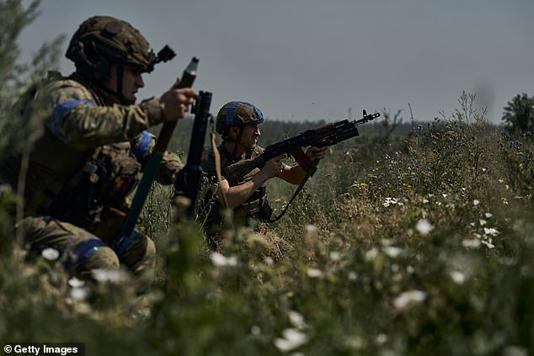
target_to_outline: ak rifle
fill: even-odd
[[[240,181],[251,171],[256,168],[262,168],[266,162],[282,154],[289,154],[294,157],[298,164],[307,172],[307,176],[306,180],[315,173],[316,167],[314,163],[307,157],[302,148],[310,146],[319,147],[331,146],[351,138],[359,135],[357,126],[364,124],[379,117],[380,113],[368,114],[363,110],[363,119],[352,121],[347,119],[313,129],[308,130],[298,135],[267,146],[262,154],[252,159],[243,160],[230,165],[224,169],[224,174],[230,185],[235,185]]]

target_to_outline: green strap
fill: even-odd
[[[151,186],[158,172],[162,162],[163,154],[159,152],[153,152],[150,156],[142,178],[140,182],[131,207],[124,223],[121,229],[120,236],[129,236],[133,230],[142,210],[151,188]]]

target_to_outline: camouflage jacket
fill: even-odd
[[[43,117],[43,134],[36,142],[30,154],[25,191],[26,213],[43,212],[50,205],[66,185],[84,166],[87,160],[94,154],[95,150],[110,146],[113,150],[118,149],[142,163],[151,152],[156,138],[145,129],[164,121],[163,104],[157,99],[153,98],[145,100],[136,105],[106,105],[104,92],[90,86],[75,74],[68,77],[62,77],[56,72],[35,94],[19,105],[26,110],[24,117],[35,115],[38,110],[48,110]],[[165,153],[159,179],[162,184],[170,184],[170,175],[184,167],[176,155]],[[1,168],[2,179],[15,187],[20,165],[20,158],[12,157]],[[44,108],[30,108],[34,102],[44,103]]]
[[[244,224],[249,225],[251,218],[265,221],[271,216],[271,209],[268,203],[266,195],[266,188],[264,184],[255,191],[247,201],[240,206],[234,209],[234,220],[239,224]],[[212,192],[216,191],[218,186],[216,174],[213,150],[209,148],[205,150],[202,165],[202,170],[207,174],[210,188],[207,192],[202,205],[203,209],[207,210],[207,225],[219,224],[218,213],[221,207],[219,201],[214,197]],[[233,154],[226,149],[223,142],[218,148],[221,158],[221,168],[224,179],[224,168],[241,160],[254,158],[263,152],[263,148],[257,146],[252,150],[245,153],[239,158],[233,156]],[[257,167],[244,177],[242,181],[238,182],[237,185],[241,184],[252,179],[252,177],[261,170]]]

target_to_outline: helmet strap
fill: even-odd
[[[118,63],[117,66],[117,91],[118,92],[114,93],[119,99],[122,105],[133,105],[134,103],[133,101],[126,98],[123,93],[123,86],[124,68],[124,64],[122,63]]]
[[[243,131],[242,126],[238,126],[239,130],[239,133],[237,137],[234,142],[235,142],[234,147],[234,149],[232,154],[235,158],[239,158],[237,156],[237,151],[239,143],[240,138],[242,137]]]
[[[242,126],[236,126],[239,128],[239,132],[237,137],[236,139],[232,139],[229,134],[229,129],[231,128],[227,126],[225,134],[223,138],[223,143],[233,143],[234,147],[232,151],[232,156],[237,159],[237,155],[238,143],[243,133]]]

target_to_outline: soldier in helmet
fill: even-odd
[[[219,242],[217,236],[218,214],[220,207],[225,205],[234,211],[234,223],[242,225],[250,225],[251,220],[267,221],[271,218],[272,211],[266,198],[266,190],[265,183],[272,178],[278,177],[292,184],[299,184],[306,178],[306,172],[299,166],[290,166],[282,163],[283,155],[274,158],[266,163],[262,169],[256,169],[251,172],[239,182],[233,186],[225,179],[212,186],[204,202],[205,209],[209,206],[207,223],[210,247],[215,248]],[[233,101],[224,105],[220,110],[216,119],[216,131],[223,137],[223,142],[218,148],[221,161],[221,169],[244,159],[252,159],[261,154],[264,150],[256,144],[261,134],[259,126],[265,121],[262,112],[254,105],[240,101]],[[203,162],[203,169],[214,181],[216,177],[216,170],[213,150],[209,149],[206,153]],[[325,156],[326,148],[310,147],[306,153],[312,162],[316,163]]]
[[[73,273],[90,276],[95,269],[118,269],[121,264],[136,274],[151,270],[155,261],[155,248],[152,240],[136,231],[131,235],[117,241],[118,232],[130,205],[132,196],[144,164],[154,145],[155,139],[146,129],[157,124],[176,121],[183,117],[195,96],[193,89],[170,89],[158,98],[150,98],[136,104],[136,92],[145,85],[141,74],[151,71],[158,61],[145,38],[129,23],[113,17],[95,16],[83,22],[70,41],[66,57],[74,62],[76,71],[66,78],[55,72],[37,89],[26,94],[20,105],[24,117],[45,112],[43,123],[45,133],[36,142],[31,152],[25,182],[25,219],[21,222],[26,238],[25,242],[31,252],[38,253],[47,248],[53,248],[59,251],[64,266]],[[159,180],[162,184],[172,184],[176,174],[183,166],[177,155],[165,154]],[[15,187],[21,166],[21,157],[10,157],[0,170],[2,179]],[[45,107],[31,108],[38,98]]]

